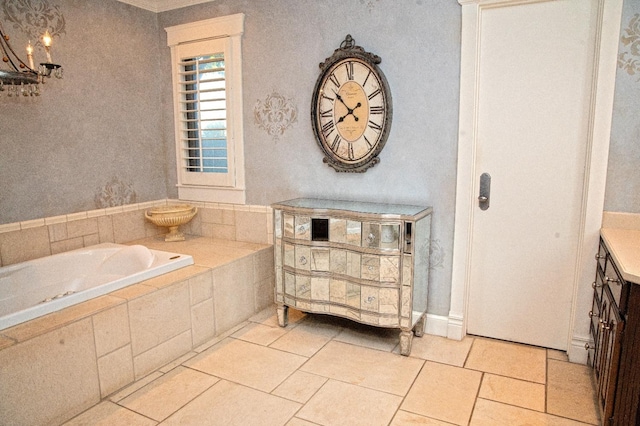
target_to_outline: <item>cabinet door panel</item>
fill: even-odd
[[[302,299],[309,300],[311,295],[311,277],[302,275],[296,275],[296,298]]]

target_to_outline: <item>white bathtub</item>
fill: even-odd
[[[111,292],[135,283],[193,264],[192,256],[149,249],[140,245],[129,246],[109,243],[97,245],[46,257],[0,268],[0,330]]]

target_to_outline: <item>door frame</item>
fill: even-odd
[[[586,363],[586,352],[583,347],[589,340],[587,314],[591,305],[591,282],[595,273],[595,264],[593,257],[597,250],[603,212],[618,49],[623,0],[597,0],[599,17],[595,46],[594,60],[588,135],[579,236],[574,282],[567,351],[572,362]],[[473,233],[473,221],[477,203],[477,195],[474,191],[474,182],[476,178],[477,119],[480,49],[482,15],[484,10],[499,7],[506,7],[557,0],[457,0],[462,8],[460,100],[454,246],[453,244],[451,301],[447,329],[447,337],[458,340],[465,337],[467,329],[467,312],[470,282],[471,252]]]

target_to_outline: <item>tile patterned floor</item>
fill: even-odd
[[[474,337],[456,341],[428,335],[414,339],[411,357],[398,355],[398,331],[363,326],[349,321],[327,316],[307,315],[290,309],[290,325],[286,328],[278,327],[274,307],[261,313],[236,328],[146,377],[71,420],[66,425],[284,425],[291,426],[314,425],[492,425],[598,425],[599,418],[588,367],[569,363],[562,352]]]

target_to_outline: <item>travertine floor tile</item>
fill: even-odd
[[[425,334],[420,338],[414,338],[412,342],[412,348],[410,356],[460,367],[464,366],[472,344],[474,339],[471,337],[465,337],[461,342],[443,337]]]
[[[191,368],[222,378],[267,392],[272,391],[305,362],[307,358],[235,339],[227,338],[184,364]]]
[[[119,402],[123,406],[158,421],[162,421],[197,396],[216,383],[219,379],[207,374],[182,367],[178,367]]]
[[[263,325],[275,327],[279,327],[276,310],[278,306],[274,305],[264,309],[249,319],[250,322],[259,323]],[[307,314],[292,308],[288,308],[288,325],[285,329],[289,330],[295,326],[298,323],[307,317]]]
[[[398,410],[393,420],[390,424],[390,426],[417,426],[421,425],[430,426],[450,426],[451,424],[412,413],[401,410]]]
[[[588,366],[553,360],[548,360],[547,411],[550,413],[579,420],[590,424],[599,424],[599,410],[597,406],[596,398],[591,379],[591,370]]]
[[[479,397],[508,404],[543,412],[545,411],[545,385],[537,383],[523,381],[507,377],[494,375],[486,373],[483,378],[480,390]]]
[[[316,423],[312,423],[305,420],[294,417],[285,425],[288,426],[317,426],[317,424]]]
[[[270,426],[282,426],[300,409],[300,404],[236,384],[222,380],[196,398],[165,421],[161,425],[193,425],[204,426],[208,425],[243,426],[251,425]]]
[[[402,400],[401,397],[333,380],[329,380],[316,394],[295,416],[316,423],[324,425],[347,425],[354,426],[361,425],[366,426],[385,425],[389,423]]]
[[[331,341],[307,362],[300,370],[365,387],[403,396],[406,394],[425,361],[414,358],[399,356],[394,354],[339,342]]]
[[[561,361],[569,361],[567,353],[562,351],[551,349],[547,349],[547,358],[549,359],[553,359]]]
[[[477,401],[469,426],[503,426],[524,425],[559,426],[584,426],[585,424],[580,422],[543,413],[479,398]]]
[[[139,426],[149,426],[156,425],[157,422],[124,408],[109,401],[103,401],[103,402],[86,411],[63,425],[68,426],[111,426],[116,425]]]
[[[300,403],[306,403],[328,379],[324,377],[319,376],[301,371],[296,371],[271,393]]]
[[[256,323],[252,323],[235,332],[232,337],[249,342],[265,346],[267,346],[285,334],[287,334],[287,330],[279,327],[272,327]]]
[[[487,339],[481,338],[475,338],[468,358],[465,367],[471,369],[538,383],[545,383],[546,375],[546,350],[544,349],[525,345]]]
[[[302,321],[296,327],[270,345],[273,349],[274,348],[308,357],[312,356],[334,337],[340,332],[341,328],[335,325],[318,322]]]
[[[471,415],[480,384],[482,373],[457,367],[427,361],[401,406],[402,410],[459,425],[466,425]]]

